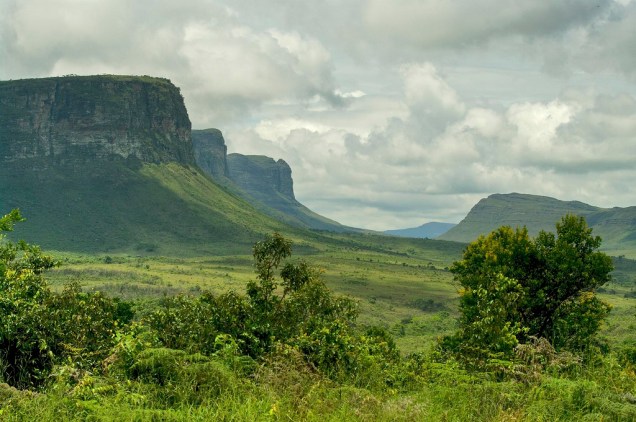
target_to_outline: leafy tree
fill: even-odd
[[[162,308],[148,316],[145,321],[156,331],[162,346],[207,354],[213,354],[218,346],[215,337],[229,335],[237,342],[242,352],[254,358],[259,357],[270,351],[276,342],[287,342],[305,332],[313,332],[336,320],[346,326],[350,325],[357,315],[356,306],[350,299],[335,297],[320,278],[320,272],[303,261],[283,263],[283,259],[290,258],[292,242],[276,232],[254,245],[254,256],[257,280],[248,282],[246,296],[232,292],[217,296],[207,292],[197,298],[181,296],[164,299]],[[278,266],[283,267],[277,275]]]
[[[69,359],[79,368],[89,368],[97,366],[113,346],[116,330],[131,320],[133,315],[129,304],[108,298],[98,293],[92,294],[82,293],[78,285],[69,285],[60,295],[51,291],[44,277],[44,272],[58,265],[57,261],[41,252],[40,248],[22,241],[15,243],[6,241],[4,234],[0,233],[0,380],[21,388],[39,386],[50,372],[54,365]],[[0,218],[0,231],[11,231],[15,222],[24,221],[18,210]]]
[[[53,354],[50,347],[50,337],[47,328],[49,320],[44,317],[43,310],[50,294],[42,273],[58,264],[50,257],[42,254],[38,247],[23,242],[15,243],[6,241],[4,234],[0,234],[0,376],[11,385],[22,386],[32,385],[53,366]],[[18,210],[14,210],[0,219],[0,231],[12,231],[14,223],[24,221]]]
[[[590,344],[611,307],[594,295],[595,290],[609,280],[612,269],[611,259],[599,250],[601,237],[593,236],[583,217],[566,215],[556,225],[556,234],[541,231],[534,240],[529,236],[526,228],[501,227],[487,236],[482,236],[466,248],[462,261],[455,262],[451,269],[460,285],[460,330],[453,336],[443,339],[443,346],[470,358],[481,359],[511,357],[516,345],[532,338],[545,338],[558,350],[580,351]]]

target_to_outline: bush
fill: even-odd
[[[70,359],[80,367],[95,367],[105,357],[114,343],[115,330],[132,320],[132,311],[129,304],[110,299],[98,293],[92,294],[82,293],[77,284],[69,284],[61,294],[52,293],[43,275],[45,271],[60,264],[51,257],[43,254],[39,248],[21,241],[16,244],[4,241],[4,237],[0,234],[0,300],[0,360],[1,378],[11,385],[22,388],[39,386],[46,378],[55,364]],[[18,211],[14,211],[0,219],[0,230],[12,230],[14,223],[23,220]]]
[[[530,239],[526,228],[513,230],[509,227],[502,227],[487,236],[483,236],[468,246],[461,261],[455,263],[451,269],[462,288],[460,292],[460,330],[453,336],[444,338],[441,345],[482,367],[487,359],[512,359],[517,344],[526,342],[532,338],[545,338],[558,350],[566,350],[580,352],[593,344],[601,323],[611,307],[596,297],[594,291],[609,280],[612,267],[611,258],[598,250],[602,240],[592,235],[583,218],[567,215],[556,226],[556,234],[541,231],[535,239]]]

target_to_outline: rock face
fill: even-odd
[[[0,162],[8,163],[26,160],[42,167],[59,164],[85,163],[117,157],[138,159],[148,163],[179,162],[185,164],[194,164],[191,140],[191,125],[180,91],[169,80],[157,78],[103,75],[99,76],[73,76],[0,82]]]
[[[277,161],[267,156],[234,154],[227,155],[227,150],[223,136],[219,130],[215,129],[192,130],[194,153],[197,163],[205,172],[222,185],[236,193],[260,211],[288,224],[298,227],[341,232],[358,230],[347,227],[313,212],[296,200],[293,187],[292,171],[289,165],[281,158]]]
[[[227,158],[229,172],[229,178],[242,189],[254,196],[265,198],[274,198],[281,195],[291,200],[295,200],[290,166],[284,160],[280,159],[276,161],[270,157],[253,155],[249,156],[238,154],[230,154]]]
[[[222,177],[229,177],[227,162],[227,148],[221,131],[217,129],[207,129],[203,130],[192,130],[192,139],[195,159],[200,168],[216,179]]]

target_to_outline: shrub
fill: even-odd
[[[509,227],[502,227],[485,237],[481,237],[467,247],[462,260],[454,264],[451,270],[461,285],[460,296],[460,330],[454,335],[441,341],[444,348],[458,353],[479,366],[489,359],[513,359],[515,346],[532,338],[546,338],[558,350],[582,351],[593,343],[602,321],[611,307],[594,296],[595,290],[609,280],[612,267],[611,258],[598,250],[602,239],[593,235],[582,217],[567,215],[556,225],[556,234],[541,231],[535,239],[530,239],[526,228],[513,230]]]

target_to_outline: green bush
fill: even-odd
[[[132,318],[132,311],[129,304],[108,298],[98,293],[92,294],[82,293],[77,284],[69,284],[61,294],[52,293],[44,277],[43,272],[59,264],[52,258],[43,254],[39,248],[21,241],[17,243],[7,242],[0,233],[0,330],[0,377],[9,384],[21,388],[38,386],[45,380],[55,364],[70,360],[80,367],[91,368],[100,364],[114,344],[114,335],[118,328],[129,323]],[[14,223],[23,220],[18,211],[14,211],[0,219],[0,230],[12,230]]]
[[[532,338],[546,338],[558,351],[565,350],[580,352],[595,344],[595,335],[611,307],[594,295],[595,290],[609,280],[612,267],[611,259],[599,250],[601,239],[592,235],[584,219],[567,214],[556,226],[556,234],[541,231],[535,239],[530,238],[526,228],[501,227],[486,237],[482,236],[468,246],[461,261],[455,263],[451,269],[462,288],[460,292],[460,328],[456,335],[443,339],[442,347],[458,354],[477,366],[484,366],[488,360],[513,360],[516,345]]]

